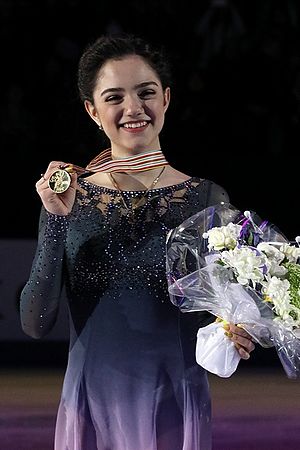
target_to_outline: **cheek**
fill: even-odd
[[[101,109],[100,109],[99,113],[103,123],[107,124],[108,128],[110,126],[114,126],[120,122],[121,121],[122,113],[123,112],[116,110],[118,109],[103,108]]]
[[[154,124],[155,123],[163,123],[164,119],[165,112],[164,111],[164,107],[163,103],[161,101],[157,102],[154,102],[150,104],[145,105],[145,113],[150,117]]]
[[[164,123],[165,117],[164,105],[163,107],[162,103],[158,109],[157,108],[156,115],[156,124],[161,128]]]

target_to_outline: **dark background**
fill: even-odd
[[[34,185],[51,160],[63,160],[84,166],[104,148],[99,132],[88,116],[79,100],[76,85],[76,74],[79,57],[87,44],[102,33],[134,32],[156,44],[164,45],[168,51],[173,69],[174,81],[171,103],[161,137],[162,147],[169,161],[177,168],[189,174],[211,179],[220,184],[228,191],[232,204],[241,209],[254,209],[261,217],[275,223],[290,240],[300,233],[298,205],[300,98],[300,5],[298,0],[218,0],[187,2],[128,0],[124,2],[65,0],[0,0],[1,65],[1,133],[2,201],[1,240],[36,239],[40,203]]]
[[[103,148],[97,129],[86,113],[78,98],[76,83],[77,64],[80,54],[89,42],[102,33],[124,31],[135,32],[157,44],[163,44],[168,50],[173,67],[174,81],[171,105],[162,135],[162,146],[170,161],[182,170],[190,174],[213,179],[228,190],[233,204],[242,209],[254,209],[264,218],[276,223],[291,240],[299,233],[298,196],[300,94],[300,3],[296,0],[259,0],[176,2],[165,0],[146,2],[131,0],[125,2],[65,0],[1,0],[1,71],[2,75],[1,110],[1,129],[2,169],[6,182],[1,184],[4,216],[1,224],[3,237],[36,237],[36,221],[40,205],[34,186],[50,160],[60,159],[84,165]]]

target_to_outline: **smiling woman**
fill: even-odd
[[[35,187],[42,201],[38,244],[30,277],[21,294],[21,320],[24,331],[37,339],[46,335],[55,323],[63,286],[68,299],[70,318],[70,350],[57,419],[55,438],[55,449],[125,450],[211,450],[211,417],[209,388],[206,371],[194,360],[197,329],[213,319],[208,313],[183,315],[170,301],[166,276],[166,237],[170,230],[203,208],[228,200],[226,191],[212,181],[190,176],[175,169],[167,161],[161,149],[159,136],[163,126],[170,99],[170,77],[166,56],[135,36],[102,36],[88,47],[79,61],[78,85],[81,98],[89,115],[109,138],[111,145],[82,170],[90,175],[83,180],[75,165],[70,173],[71,183],[66,191],[57,194],[49,188],[48,180],[57,169],[68,166],[64,161],[52,161]],[[231,324],[228,332],[242,358],[247,359],[254,346],[247,332]]]
[[[149,149],[155,150],[160,149],[159,134],[163,126],[165,113],[169,105],[170,87],[163,88],[159,77],[144,59],[137,55],[126,55],[121,59],[111,59],[104,63],[98,73],[93,92],[93,101],[84,100],[85,107],[92,118],[103,130],[111,141],[113,155],[116,159],[132,152],[139,153]],[[133,73],[131,67],[135,68]]]

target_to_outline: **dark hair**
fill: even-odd
[[[133,55],[141,56],[155,72],[159,78],[164,89],[171,85],[171,80],[170,67],[163,49],[155,49],[148,43],[141,38],[130,34],[125,35],[102,36],[98,38],[86,48],[79,61],[78,72],[78,84],[79,94],[82,101],[88,100],[93,103],[93,93],[96,81],[97,74],[104,63],[111,59],[121,59],[126,56]]]

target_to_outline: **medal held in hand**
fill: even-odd
[[[72,172],[73,168],[72,166],[68,166],[64,168],[60,168],[54,172],[53,173],[50,177],[48,181],[49,188],[54,192],[58,194],[61,193],[65,192],[69,187],[71,183],[71,179],[70,172]]]
[[[111,148],[108,148],[95,157],[85,168],[72,164],[63,165],[53,172],[48,181],[48,185],[51,190],[57,194],[65,192],[69,187],[71,183],[71,178],[70,173],[76,172],[79,177],[83,178],[97,172],[102,172],[111,174],[115,172],[130,172],[130,173],[143,171],[161,167],[164,169],[165,166],[169,164],[165,158],[161,150],[152,150],[138,155],[134,155],[123,158],[116,159],[112,159]],[[154,184],[158,181],[156,178]],[[149,189],[153,187],[152,185]]]

